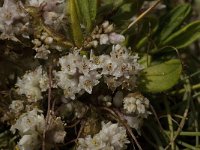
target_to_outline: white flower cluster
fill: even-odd
[[[62,27],[62,23],[65,15],[63,14],[65,13],[64,6],[65,5],[64,0],[53,0],[55,1],[49,0],[29,0],[31,1],[27,1],[27,6],[33,6],[37,8],[38,10],[42,9],[42,16],[44,20],[44,24],[51,27],[53,30],[57,31]],[[32,42],[34,45],[33,49],[37,52],[35,56],[35,58],[44,59],[48,59],[48,54],[50,54],[50,49],[55,49],[59,50],[61,49],[54,41],[54,37],[50,36],[47,32],[43,32],[41,33],[37,33],[37,34],[34,40],[32,40]]]
[[[80,55],[78,50],[73,53],[69,53],[68,55],[64,56],[59,59],[59,63],[61,67],[61,71],[54,71],[55,82],[56,81],[55,85],[58,86],[64,90],[64,94],[65,98],[75,99],[75,94],[79,93],[79,94],[85,91],[91,94],[93,87],[97,85],[100,82],[99,79],[104,76],[104,80],[110,89],[114,91],[117,87],[121,86],[129,90],[135,87],[136,85],[135,81],[142,67],[137,62],[138,57],[136,54],[135,56],[129,55],[128,50],[124,47],[120,45],[114,45],[109,55],[104,55],[96,56],[91,52],[89,60],[85,55],[83,56]],[[29,101],[36,101],[42,99],[42,93],[48,89],[48,80],[47,73],[43,71],[41,65],[32,72],[29,72],[24,75],[21,80],[19,77],[16,85],[18,88],[18,94],[24,94],[28,97]]]
[[[53,0],[26,0],[24,5],[21,1],[16,2],[15,0],[4,0],[4,3],[2,7],[0,7],[0,31],[1,33],[0,38],[3,39],[9,39],[15,41],[19,41],[17,37],[15,36],[21,36],[25,38],[30,38],[29,36],[33,31],[32,27],[30,26],[31,22],[30,15],[29,16],[26,10],[27,5],[28,6],[32,6],[38,9],[38,11],[42,9],[41,14],[42,12],[42,16],[44,19],[44,23],[54,28],[54,30],[58,30],[62,27],[63,21],[65,14],[65,10],[64,8],[65,4],[64,0],[57,0],[51,1]]]
[[[34,45],[33,49],[37,52],[35,56],[35,58],[46,59],[48,59],[48,55],[50,52],[49,48],[50,46],[53,42],[53,38],[51,36],[47,36],[49,35],[45,32],[42,32],[42,35],[39,36],[39,39],[36,39],[32,40],[32,42]]]
[[[59,62],[61,66],[61,71],[55,72],[54,74],[56,77],[57,85],[64,90],[64,94],[66,98],[75,99],[75,94],[84,91],[88,92],[90,95],[92,92],[92,88],[100,82],[99,79],[103,76],[106,83],[110,89],[114,91],[118,87],[122,85],[122,88],[126,88],[129,89],[129,84],[133,89],[135,86],[135,79],[141,69],[140,65],[137,63],[138,55],[133,56],[129,55],[128,50],[124,47],[120,45],[114,45],[109,55],[105,55],[95,56],[92,51],[89,59],[85,56],[80,56],[78,52],[73,53],[69,53],[69,54],[60,58]]]
[[[27,6],[33,6],[39,8],[37,9],[42,9],[43,13],[42,15],[44,19],[44,23],[54,28],[54,30],[59,30],[63,21],[65,14],[64,15],[65,11],[64,8],[65,4],[65,0],[34,0],[27,0],[26,3]]]
[[[19,100],[16,100],[12,101],[12,102],[9,107],[11,111],[11,112],[18,113],[24,109],[23,101]]]
[[[1,33],[0,38],[3,39],[10,39],[15,41],[19,41],[18,40],[15,36],[17,34],[22,34],[22,36],[24,35],[23,32],[26,31],[28,23],[27,24],[21,19],[23,19],[27,16],[25,14],[20,7],[22,4],[21,2],[17,2],[14,0],[4,0],[4,3],[2,7],[0,7],[0,31]]]
[[[107,44],[120,44],[125,41],[125,37],[123,35],[119,34],[118,35],[115,31],[114,33],[114,25],[109,23],[109,21],[105,21],[101,26],[96,26],[92,33],[91,34],[91,38],[93,38],[88,41],[86,40],[84,45],[86,46],[84,47],[97,47],[100,43],[100,45]]]
[[[41,144],[41,136],[45,127],[45,121],[44,116],[40,113],[42,113],[42,111],[35,108],[33,110],[23,114],[19,117],[14,125],[12,125],[10,130],[14,133],[18,130],[20,135],[22,137],[18,143],[18,146],[20,150],[32,150],[39,149],[39,148]]]
[[[70,53],[66,56],[61,57],[59,60],[59,62],[61,66],[61,71],[55,72],[54,74],[56,78],[57,82],[57,85],[64,90],[64,94],[66,98],[76,99],[75,98],[75,94],[81,92],[79,91],[84,90],[91,94],[93,86],[97,85],[99,83],[98,79],[100,79],[101,75],[94,69],[90,68],[92,64],[86,57],[86,56],[81,57],[78,53]]]
[[[135,93],[131,93],[126,96],[123,101],[124,105],[124,110],[125,110],[127,114],[133,114],[142,118],[146,118],[150,113],[148,110],[149,106],[149,100],[139,93],[137,92]]]
[[[127,140],[126,129],[123,127],[121,127],[117,124],[112,124],[111,122],[105,123],[102,122],[102,128],[99,133],[98,133],[93,136],[93,139],[89,134],[87,137],[78,139],[78,146],[77,150],[121,150],[126,149],[126,144],[129,143],[128,138]]]
[[[34,102],[39,100],[43,98],[41,93],[47,90],[49,86],[47,73],[42,70],[42,66],[40,66],[37,68],[32,72],[28,72],[21,78],[22,79],[18,78],[16,85],[18,88],[17,90],[18,94],[25,94],[30,102]]]

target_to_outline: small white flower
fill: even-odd
[[[77,65],[81,58],[77,55],[75,55],[70,53],[66,56],[64,56],[59,59],[59,62],[61,66],[61,70],[62,70],[69,74],[70,75],[74,75],[76,73],[77,69]]]
[[[43,41],[49,36],[47,32],[42,32],[40,38],[41,41]]]
[[[54,75],[56,78],[57,85],[64,90],[64,94],[65,98],[68,98],[75,99],[75,94],[79,92],[80,90],[80,88],[78,86],[78,81],[77,79],[72,77],[67,73],[64,71],[57,71],[59,72],[54,72]]]
[[[13,100],[9,107],[12,112],[17,113],[18,113],[24,109],[23,101],[19,100],[15,100],[14,102]]]
[[[90,68],[91,70],[95,70],[103,67],[104,62],[108,59],[110,59],[110,56],[106,55],[95,56],[93,53],[93,51],[91,51],[90,56],[90,60],[91,64],[90,62]]]
[[[64,126],[64,124],[61,119],[61,117],[57,117],[54,115],[50,115],[49,120],[49,125],[46,132],[46,140],[50,143],[63,143],[64,141],[64,137],[65,139],[66,134]]]
[[[61,130],[57,131],[54,131],[53,137],[52,137],[54,142],[57,143],[63,143],[64,141],[65,135],[66,137],[66,132]]]
[[[107,28],[109,25],[109,21],[104,21],[102,25],[103,28]]]
[[[84,55],[81,60],[82,61],[78,61],[80,62],[76,64],[79,66],[77,66],[79,70],[79,73],[86,75],[88,75],[90,70],[91,62],[87,59],[88,58]]]
[[[143,118],[136,116],[125,115],[124,118],[125,118],[127,122],[130,127],[136,129],[139,134],[140,134],[140,129],[143,123]]]
[[[38,134],[37,133],[33,133],[29,135],[23,135],[19,142],[17,143],[19,144],[17,144],[20,150],[35,150],[40,148],[41,143],[41,139],[40,139]]]
[[[104,76],[104,80],[108,87],[110,89],[114,92],[116,88],[120,86],[122,83],[122,82],[118,80],[111,76]]]
[[[35,45],[34,48],[38,47],[42,45],[42,43],[39,39],[35,39],[31,41],[33,42],[32,43]]]
[[[40,5],[46,1],[47,0],[28,0],[27,2],[29,6],[40,7]]]
[[[14,125],[12,125],[10,130],[15,133],[16,130],[18,130],[20,134],[20,135],[31,134],[36,132],[41,134],[41,132],[42,134],[45,126],[45,120],[43,115],[39,109],[34,108],[33,110],[23,114],[19,117]]]
[[[48,59],[48,55],[51,53],[50,50],[48,50],[47,46],[43,44],[39,47],[34,48],[37,53],[36,52],[35,58],[44,59]]]
[[[43,10],[49,12],[53,11],[54,12],[59,12],[59,13],[63,11],[64,7],[63,4],[64,6],[64,1],[66,0],[53,0],[55,1],[50,0],[46,0],[46,6],[45,4]]]
[[[109,40],[111,44],[119,44],[125,41],[125,37],[123,35],[115,33],[114,31],[113,33],[109,34]]]
[[[79,79],[79,86],[82,90],[83,89],[90,94],[92,93],[92,90],[93,86],[97,85],[99,83],[98,79],[101,77],[98,73],[94,72],[92,73],[88,74],[90,75],[84,76],[80,76]]]
[[[114,29],[114,25],[112,24],[111,23],[108,27],[104,28],[104,33],[109,33],[113,31]]]
[[[109,43],[109,38],[107,34],[101,34],[100,37],[100,45],[107,44]]]
[[[95,134],[93,138],[89,135],[84,138],[79,138],[78,141],[78,150],[91,150],[89,149],[98,150],[121,150],[126,149],[126,144],[129,143],[128,138],[127,140],[126,129],[123,127],[121,127],[117,124],[112,124],[111,122],[105,123],[102,122],[102,128],[99,133]]]
[[[37,68],[32,72],[28,72],[21,78],[22,79],[18,78],[16,85],[18,88],[17,90],[18,94],[25,94],[27,97],[29,101],[35,101],[39,100],[43,98],[42,96],[42,92],[47,90],[49,86],[48,81],[47,73],[43,72],[42,67],[40,66]]]
[[[99,56],[95,56],[92,50],[90,53],[90,60],[91,64],[90,62],[90,68],[91,70],[95,70],[99,68],[101,68],[101,63],[102,63]]]
[[[24,15],[21,11],[19,7],[14,0],[4,0],[3,8],[2,6],[0,9],[0,23],[2,23],[6,25],[11,25],[14,21],[23,17],[24,17]]]
[[[136,81],[137,83],[137,76],[133,75],[132,74],[129,78],[125,77],[127,78],[122,78],[121,84],[122,82],[121,86],[122,84],[122,89],[126,89],[130,91],[133,91],[137,86]]]
[[[112,105],[111,100],[112,102],[112,97],[108,95],[103,96],[105,95],[103,95],[99,95],[101,96],[97,96],[99,97],[97,98],[99,103],[105,105],[103,106],[110,107]]]
[[[126,47],[120,46],[122,45],[116,44],[118,45],[113,45],[111,53],[110,52],[111,58],[116,59],[119,61],[120,60],[128,60],[129,57]]]
[[[118,65],[116,69],[113,73],[113,77],[114,76],[117,78],[124,76],[125,78],[129,78],[132,74],[132,73],[134,70],[133,71],[133,67],[130,63],[126,63],[123,62],[119,63],[118,64]]]
[[[49,79],[47,73],[43,73],[43,74],[39,81],[39,86],[41,91],[44,92],[48,90],[49,86]],[[55,85],[52,85],[52,87],[55,87]]]
[[[65,17],[65,13],[58,13],[50,11],[49,13],[49,11],[45,11],[43,14],[44,22],[45,24],[50,26],[56,31],[57,31],[62,28],[63,21]]]
[[[108,56],[107,55],[107,60],[105,57],[104,60],[105,60],[102,64],[102,70],[103,68],[102,73],[102,74],[109,75],[113,75],[114,72],[118,65],[118,62],[112,59]]]
[[[53,43],[53,38],[52,37],[48,37],[44,40],[45,44],[47,44],[49,45]]]

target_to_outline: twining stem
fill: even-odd
[[[156,1],[154,5],[153,5],[140,15],[132,22],[128,25],[127,30],[126,28],[123,32],[122,30],[122,35],[124,33],[129,29],[135,24],[143,18],[153,9],[160,3],[160,0],[159,0],[157,1]]]
[[[181,89],[178,91],[173,91],[170,93],[174,95],[175,94],[181,94],[187,91],[185,89],[184,87],[183,89]],[[200,89],[200,83],[197,84],[192,86],[191,87],[192,90]]]
[[[84,120],[81,121],[81,126],[78,133],[77,137],[75,142],[77,142],[79,137],[80,137],[85,125],[86,121]]]
[[[164,133],[164,130],[160,122],[155,110],[151,104],[150,106],[151,110],[154,115],[157,122],[159,126],[161,132]]]
[[[165,147],[165,150],[167,150],[171,144],[173,142],[174,142],[181,131],[184,125],[189,111],[190,103],[192,97],[191,96],[191,88],[192,90],[189,79],[186,80],[185,89],[185,97],[182,99],[185,101],[187,101],[185,110],[183,116],[183,117],[177,130],[174,136],[172,141],[170,142],[168,146]]]
[[[48,102],[47,115],[45,121],[45,127],[43,133],[43,139],[42,146],[42,150],[45,150],[45,140],[46,136],[44,135],[46,135],[46,131],[49,124],[50,113],[51,109],[51,104],[50,106],[51,100],[51,95],[52,91],[51,93],[52,81],[52,66],[49,66],[49,75],[48,73],[49,81],[48,96]]]
[[[179,136],[200,136],[200,132],[187,132],[183,131],[179,133]],[[170,134],[171,131],[165,131],[166,134]],[[176,132],[173,133],[176,134]]]
[[[156,141],[157,145],[156,144],[157,148],[155,149],[162,150],[163,150],[163,146],[161,141],[159,137],[158,138],[158,134],[154,131],[156,130],[151,126],[147,125],[146,126],[151,133],[151,135],[152,135],[154,140]]]
[[[115,117],[119,120],[120,124],[121,122],[127,130],[132,139],[134,140],[139,150],[142,150],[142,148],[134,135],[130,127],[128,127],[130,126],[126,124],[121,115],[122,114],[118,114],[120,113],[116,110],[113,110],[109,108],[105,107],[101,107],[100,109],[105,110],[109,112]]]
[[[191,101],[192,111],[192,113],[194,120],[195,131],[198,133],[199,131],[199,127],[198,118],[198,114],[195,106],[194,101]],[[199,144],[199,138],[200,134],[199,136],[197,135],[196,135],[196,146],[200,145]]]
[[[191,150],[200,150],[194,146],[191,145],[182,141],[177,141],[177,143]]]
[[[198,71],[194,73],[185,78],[186,79],[188,79],[200,74],[200,71]]]
[[[153,5],[144,12],[135,20],[131,23],[129,24],[128,29],[129,29],[136,23],[145,16],[154,8],[160,3],[160,0],[156,1],[158,2],[154,2],[156,3]]]
[[[118,116],[123,125],[125,126],[131,136],[134,140],[139,150],[142,150],[142,148],[134,135],[132,131],[132,130],[129,125],[125,123],[125,119],[123,117],[122,119],[122,114],[116,109],[114,110],[113,110]]]
[[[169,104],[166,97],[164,99],[165,108],[166,106],[167,116],[168,124],[170,132],[170,141],[173,141],[174,133],[173,125],[172,118],[169,106]],[[175,148],[174,142],[171,142],[171,149],[174,150]]]

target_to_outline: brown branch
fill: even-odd
[[[81,122],[81,126],[78,133],[77,137],[75,142],[77,143],[77,141],[81,134],[83,130],[84,126],[86,122],[87,121],[83,120]]]
[[[126,124],[124,120],[126,119],[122,118],[122,114],[116,109],[113,111],[119,116],[121,121],[128,131],[130,135],[135,142],[139,150],[142,150],[142,148],[137,140],[137,139],[133,133],[131,128],[127,123]]]
[[[154,115],[160,129],[160,131],[164,133],[164,130],[160,122],[155,110],[152,105],[150,105],[151,111],[153,112],[153,116]]]

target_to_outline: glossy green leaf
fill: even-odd
[[[81,47],[83,41],[83,37],[80,25],[80,23],[77,12],[76,4],[74,0],[69,0],[67,5],[68,5],[69,16],[70,20],[70,25],[74,42],[76,46]]]
[[[169,37],[170,34],[174,32],[177,28],[178,27],[182,24],[186,17],[190,14],[191,10],[191,6],[188,4],[184,4],[180,5],[176,7],[172,10],[162,19],[163,21],[160,26],[162,27],[162,29],[158,37],[160,42],[164,41],[167,37]]]
[[[197,21],[193,22],[187,25],[171,35],[170,37],[166,39],[163,43],[163,45],[171,45],[177,48],[182,48],[187,46],[194,42],[196,40],[200,38],[200,21]]]
[[[145,69],[144,69],[142,74],[141,79],[140,89],[145,92],[150,92],[155,93],[165,91],[169,89],[175,85],[178,81],[182,70],[182,66],[180,60],[176,59],[172,59],[163,63],[152,66]]]

